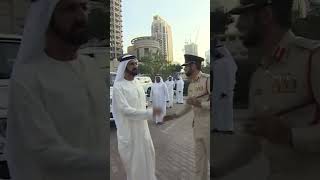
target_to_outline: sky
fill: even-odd
[[[122,0],[123,30],[123,47],[124,52],[127,52],[127,47],[131,45],[131,40],[137,37],[144,36],[151,36],[151,27],[154,15],[158,15],[170,25],[172,30],[173,46],[173,54],[174,62],[182,64],[184,61],[184,54],[183,50],[186,41],[190,42],[190,40],[198,45],[198,55],[205,58],[205,52],[210,49],[210,0]]]

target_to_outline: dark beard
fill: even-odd
[[[245,37],[243,37],[243,45],[248,48],[256,47],[259,46],[260,42],[261,44],[262,39],[258,32],[251,32],[250,35],[249,35]]]
[[[251,26],[253,26],[250,31],[245,35],[247,36],[242,37],[243,39],[243,45],[248,48],[256,47],[260,45],[263,39],[263,35],[262,31],[263,29],[258,17],[256,17],[254,21],[254,25]]]
[[[186,76],[190,77],[192,73],[192,72],[189,71],[185,73],[186,75]]]
[[[138,74],[138,69],[133,69],[131,72],[127,67],[125,70],[126,74],[127,73],[133,76],[139,75]]]
[[[64,32],[56,25],[55,21],[52,21],[51,26],[52,30],[64,41],[68,43],[76,46],[80,46],[88,42],[89,39],[89,35],[87,23],[83,22],[79,22],[74,24],[69,32]],[[77,30],[80,28],[84,29],[80,31]]]

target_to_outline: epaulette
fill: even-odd
[[[202,73],[201,76],[206,78],[210,78],[210,75],[205,73]]]
[[[320,41],[316,40],[313,40],[302,37],[296,37],[296,38],[293,42],[295,46],[301,48],[309,50],[315,50],[319,48],[320,48]]]

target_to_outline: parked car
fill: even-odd
[[[116,76],[116,73],[114,72],[110,72],[110,101],[109,99],[110,105],[110,121],[113,122],[114,122],[114,118],[112,112],[112,99],[113,87]],[[143,82],[144,88],[147,87],[149,87],[147,82],[149,82],[148,79],[149,78],[151,77],[134,77],[138,80],[142,82]],[[147,94],[145,89],[146,97],[146,107],[148,107]],[[150,88],[149,92],[151,89],[151,87],[152,83],[150,78],[151,86],[150,84]],[[148,88],[147,89],[148,91]]]
[[[149,97],[150,97],[151,88],[153,83],[150,77],[148,76],[136,76],[135,79],[139,81],[143,87],[145,92],[148,98]]]
[[[9,82],[11,74],[17,55],[21,41],[22,36],[5,34],[0,34],[0,179],[7,179],[9,175],[6,164],[6,158],[4,152],[5,147],[6,143],[6,138],[5,133],[6,135],[7,114],[8,102],[9,87]]]
[[[110,110],[109,108],[110,112],[110,121],[113,122],[114,120],[114,118],[112,112],[112,101],[113,85],[116,77],[116,73],[114,72],[110,72],[110,91],[109,95],[110,94],[109,100],[110,106]]]

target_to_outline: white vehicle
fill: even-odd
[[[150,93],[152,85],[153,84],[151,78],[147,76],[136,76],[135,79],[139,81],[142,85],[147,96],[148,98],[150,95]]]
[[[110,121],[114,121],[114,118],[112,112],[112,100],[113,86],[116,76],[116,73],[114,72],[110,72],[110,94],[109,92],[110,96],[110,100],[109,98],[110,104]]]
[[[110,72],[110,121],[114,121],[114,118],[112,112],[112,95],[113,85],[116,77],[116,73],[114,72]],[[146,79],[143,80],[147,81],[147,78],[148,78],[149,78],[151,83],[150,88],[151,91],[151,87],[152,83],[150,77],[147,77]],[[148,107],[148,101],[146,100],[146,107]],[[146,91],[149,89],[145,90],[145,91],[146,95],[147,96],[147,93]],[[139,81],[143,79],[139,79],[138,79]],[[139,77],[134,77],[137,78],[141,78]],[[144,78],[146,77],[142,77]],[[146,87],[148,87],[147,85]],[[146,99],[148,98],[146,97]]]
[[[9,83],[10,77],[13,67],[13,65],[17,57],[17,55],[21,41],[22,36],[4,34],[0,34],[0,163],[6,162],[6,157],[4,153],[4,150],[6,142],[6,135],[7,111],[8,105]],[[4,171],[6,170],[1,168],[0,171]],[[5,177],[0,177],[0,179],[3,178]]]

